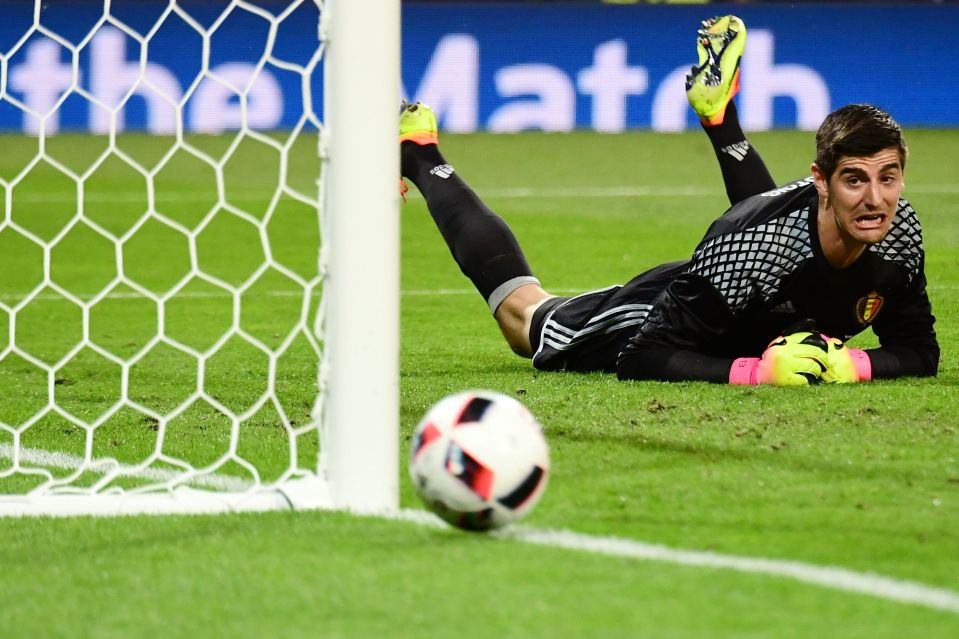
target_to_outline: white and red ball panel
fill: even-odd
[[[411,448],[410,471],[413,481],[425,502],[446,521],[469,530],[483,530],[504,525],[525,515],[538,501],[545,487],[549,470],[549,449],[539,425],[523,404],[510,397],[487,391],[472,391],[452,395],[441,400],[429,410],[417,427]]]

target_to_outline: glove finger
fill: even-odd
[[[821,379],[824,383],[830,384],[835,383],[853,383],[858,381],[853,372],[845,373],[829,367],[827,370],[823,372]]]
[[[779,337],[772,341],[767,347],[767,349],[787,350],[791,351],[804,352],[814,350],[826,353],[829,349],[829,343],[819,333],[797,333]]]
[[[801,340],[800,344],[814,347],[825,352],[828,351],[829,345],[822,335],[818,333],[811,333]]]
[[[818,376],[828,368],[828,359],[827,354],[817,349],[811,349],[800,351],[791,351],[784,360],[784,364],[789,370],[813,373]]]
[[[818,346],[803,343],[805,344],[793,344],[783,348],[786,350],[797,355],[807,357],[818,357],[825,358],[827,355],[827,350]]]
[[[800,372],[795,372],[781,378],[778,382],[778,385],[794,386],[803,385],[810,385],[816,383],[818,380],[818,375]]]
[[[786,327],[782,332],[783,335],[788,335],[796,333],[807,332],[811,333],[816,332],[816,323],[814,319],[806,318],[797,321]]]
[[[796,357],[791,363],[790,368],[792,372],[800,374],[807,374],[812,375],[818,378],[827,370],[826,364],[821,360],[817,358],[807,357]]]

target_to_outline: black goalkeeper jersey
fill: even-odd
[[[615,369],[622,379],[641,379],[726,381],[734,358],[761,355],[769,342],[798,321],[811,318],[822,333],[845,341],[871,326],[882,347],[868,350],[874,378],[936,374],[939,354],[924,272],[924,255],[920,222],[910,204],[902,198],[890,231],[881,243],[871,246],[850,268],[836,269],[827,262],[821,250],[817,228],[818,198],[810,177],[739,202],[713,223],[689,261],[641,274],[622,289],[648,290],[654,279],[659,291],[620,345]]]

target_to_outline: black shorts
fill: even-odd
[[[619,354],[628,341],[640,328],[669,281],[684,270],[688,262],[677,262],[660,266],[637,276],[628,283],[588,292],[574,297],[558,297],[547,300],[534,312],[530,329],[530,341],[533,352],[533,366],[539,370],[598,371],[614,372]]]

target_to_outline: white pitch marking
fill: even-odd
[[[688,197],[725,196],[724,190],[712,188],[680,186],[670,187],[620,186],[593,187],[587,186],[548,188],[527,187],[473,188],[481,197],[511,199],[544,198],[627,198],[652,197]],[[908,198],[912,194],[950,194],[959,193],[959,184],[931,184],[927,185],[910,186],[903,194]],[[407,199],[423,199],[419,193],[412,189],[407,195]]]
[[[409,289],[401,291],[401,295],[415,297],[476,295],[476,289],[464,288],[444,289]],[[174,299],[183,299],[187,298],[198,299],[232,299],[232,293],[197,292],[186,291],[175,294]],[[585,285],[578,288],[550,288],[552,293],[561,295],[576,294],[595,289],[595,285]],[[290,297],[299,298],[303,296],[303,291],[290,291],[276,290],[257,294],[272,297]],[[145,297],[139,293],[125,292],[107,294],[106,299],[137,299]],[[959,285],[943,284],[930,284],[926,287],[930,290],[954,290],[959,289]],[[40,294],[33,299],[40,301],[53,301],[64,300],[62,296],[55,294]],[[15,294],[5,293],[0,295],[0,301],[15,301],[23,298],[23,294]],[[79,299],[90,299],[95,295],[91,293],[75,294]],[[320,295],[319,291],[315,291],[311,294],[316,298]]]
[[[959,592],[868,572],[859,572],[836,566],[822,566],[798,561],[729,555],[706,551],[685,550],[623,538],[591,535],[563,530],[534,529],[523,526],[512,526],[491,534],[497,537],[536,545],[561,548],[630,559],[656,561],[696,567],[728,569],[738,572],[790,579],[827,588],[871,596],[901,603],[913,604],[959,614]],[[391,518],[436,527],[448,527],[432,514],[422,510],[404,509]]]
[[[13,197],[14,203],[18,202],[41,203],[47,202],[54,203],[73,202],[77,201],[77,195],[75,191],[45,192],[41,193],[29,192],[18,193],[15,189]],[[136,202],[142,202],[146,205],[147,199],[145,192],[112,192],[108,194],[91,192],[84,193],[84,200],[89,203]],[[162,202],[205,202],[218,200],[216,189],[210,191],[180,192],[162,192],[156,196]],[[272,198],[274,192],[262,190],[233,191],[227,190],[228,200],[268,200]]]
[[[466,288],[458,288],[456,289],[409,289],[401,291],[401,294],[405,296],[443,296],[466,295],[477,295],[476,289]],[[595,283],[576,288],[560,288],[550,287],[550,292],[561,295],[572,294],[578,294],[597,289]],[[928,290],[954,290],[959,289],[959,285],[949,284],[938,284],[935,283],[926,285]]]
[[[401,291],[401,295],[406,296],[444,296],[467,295],[477,295],[476,289],[466,288],[456,289],[409,289]],[[595,287],[586,286],[579,288],[550,288],[551,292],[558,294],[562,294],[581,293],[581,292],[595,289]]]
[[[420,289],[403,291],[401,295],[418,296],[440,296],[476,294],[475,289],[461,288],[463,289]],[[173,299],[232,299],[233,295],[227,291],[215,292],[182,291],[173,296]],[[269,297],[290,297],[299,298],[303,296],[304,290],[275,290],[257,294]],[[145,297],[137,292],[114,292],[107,295],[105,299],[139,299]],[[32,298],[39,301],[56,301],[64,299],[60,294],[44,293]],[[0,297],[0,301],[22,300],[25,294],[2,293]],[[91,299],[96,294],[87,292],[75,294],[80,299]],[[321,294],[315,290],[312,295],[317,297]],[[556,289],[561,292],[566,289]]]
[[[590,535],[563,530],[551,530],[514,526],[492,534],[497,537],[531,544],[641,560],[657,561],[704,568],[718,568],[790,579],[827,588],[868,595],[892,601],[959,613],[959,593],[911,581],[897,579],[873,573],[862,573],[835,566],[819,566],[797,561],[727,555],[713,552],[676,549],[661,545],[614,537]],[[21,447],[19,460],[39,466],[74,469],[87,465],[90,472],[104,473],[118,467],[124,475],[163,482],[182,477],[183,473],[164,469],[139,469],[107,459],[94,460],[88,465],[83,458],[74,455]],[[220,490],[240,492],[248,490],[255,484],[234,477],[212,474],[194,477],[188,482]],[[435,516],[425,510],[405,509],[385,516],[392,519],[437,527],[448,527]],[[13,447],[9,444],[0,444],[0,458],[13,459]]]
[[[540,187],[512,187],[474,188],[482,197],[512,199],[539,198],[624,198],[647,197],[697,197],[726,195],[722,189],[690,186],[668,186],[615,185],[611,186]],[[76,192],[15,193],[13,201],[58,203],[76,201]],[[145,193],[117,192],[109,194],[92,193],[84,194],[88,202],[146,202]],[[907,198],[912,194],[959,194],[959,184],[930,184],[925,185],[910,185],[904,194]],[[185,192],[165,193],[158,196],[161,201],[195,202],[206,202],[217,195],[213,192]],[[252,199],[269,200],[273,195],[272,191],[228,191],[227,199]],[[423,199],[414,188],[406,195],[407,199]]]
[[[547,197],[554,198],[613,198],[646,197],[696,197],[720,195],[724,192],[712,188],[694,187],[682,187],[611,186],[605,187],[581,187],[538,188],[526,187],[496,188],[485,190],[477,189],[484,197],[499,198],[514,198],[518,199]]]
[[[182,291],[173,296],[173,299],[233,299],[233,294],[226,291],[220,292],[206,292]],[[302,298],[304,290],[273,290],[260,293],[256,293],[255,296]],[[147,297],[137,292],[114,292],[107,295],[105,299],[141,299]],[[40,301],[56,301],[66,299],[59,294],[45,293],[36,296],[32,299]],[[22,299],[26,294],[16,294],[6,293],[0,295],[0,301],[10,301]],[[82,300],[89,300],[96,294],[88,293],[73,294]],[[317,298],[320,293],[316,291],[311,294]]]
[[[19,457],[20,463],[26,463],[42,468],[56,468],[74,470],[84,467],[90,472],[104,474],[117,470],[122,476],[164,482],[183,478],[185,471],[178,471],[156,468],[137,469],[137,467],[119,463],[112,459],[93,459],[88,463],[81,457],[66,453],[21,447]],[[250,489],[254,484],[239,478],[213,474],[196,476],[183,483],[234,492],[242,492]],[[11,444],[3,443],[0,447],[0,458],[13,460],[14,449]]]

